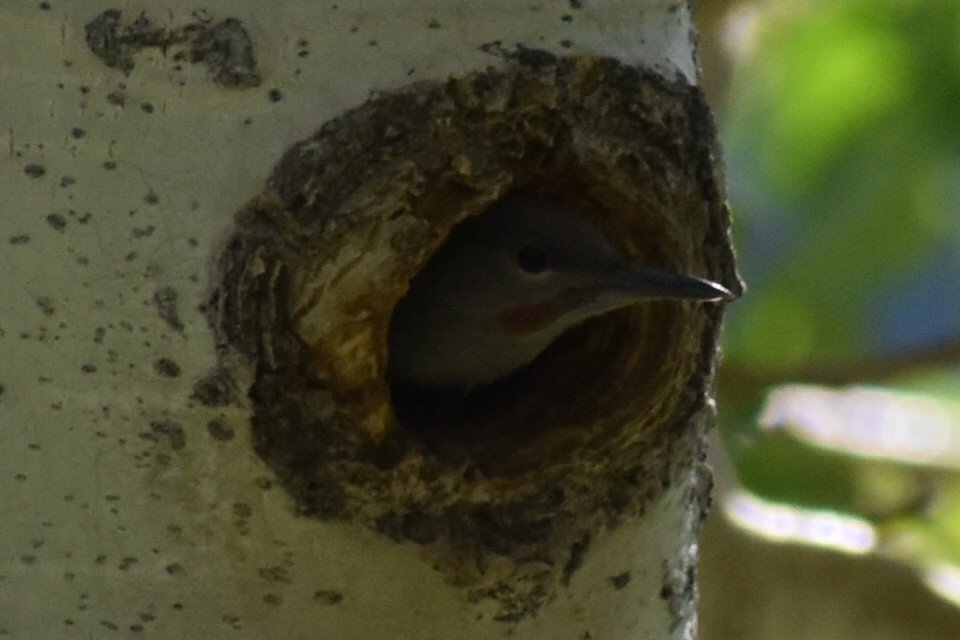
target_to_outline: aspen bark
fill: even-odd
[[[496,390],[487,413],[413,428],[383,376],[389,313],[415,272],[452,226],[516,186],[533,186],[577,204],[637,259],[697,272],[738,291],[712,119],[699,91],[689,10],[683,1],[450,2],[213,0],[200,12],[189,2],[8,2],[0,6],[0,193],[0,504],[0,638],[140,636],[162,638],[690,638],[696,635],[696,540],[711,494],[703,447],[715,415],[711,392],[722,308],[663,302],[589,324],[508,389]]]

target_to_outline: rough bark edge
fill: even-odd
[[[482,447],[455,457],[397,427],[383,374],[388,316],[409,280],[451,226],[517,184],[532,184],[553,194],[605,205],[608,224],[622,233],[624,249],[652,261],[699,269],[738,292],[712,122],[698,89],[604,58],[556,58],[544,52],[520,51],[502,67],[380,95],[328,124],[284,155],[265,192],[237,214],[237,231],[222,255],[221,284],[210,308],[222,341],[245,356],[257,372],[251,391],[256,450],[272,467],[304,516],[360,522],[400,542],[420,543],[451,583],[469,585],[471,597],[497,599],[502,620],[515,621],[532,614],[575,574],[595,535],[643,512],[702,459],[702,439],[712,422],[709,396],[722,311],[721,307],[683,307],[659,322],[642,312],[622,314],[592,325],[566,342],[597,342],[600,354],[611,333],[636,347],[688,362],[630,404],[623,399],[636,389],[597,394],[594,425],[581,427],[565,448],[547,436],[521,443],[535,464],[519,475],[476,463],[490,452]],[[363,287],[332,293],[323,274],[349,283],[351,268],[336,264],[348,245],[366,242],[391,223],[389,239],[370,252],[380,256],[380,279]],[[367,370],[356,376],[356,329],[344,328],[335,312],[306,330],[303,319],[333,296],[328,307],[354,313],[359,306],[370,314],[358,350]],[[557,386],[534,372],[512,384],[537,398]],[[550,370],[575,367],[577,347],[560,347]],[[585,198],[565,183],[595,185]],[[659,345],[644,339],[653,325]],[[634,220],[638,204],[650,219]],[[506,571],[496,557],[511,560]],[[337,352],[344,342],[354,351]]]

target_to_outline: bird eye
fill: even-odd
[[[540,247],[527,245],[521,248],[516,255],[516,260],[517,264],[524,272],[534,275],[539,274],[547,270],[550,265],[549,255],[547,251]]]

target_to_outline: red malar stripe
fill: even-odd
[[[502,328],[506,333],[515,334],[523,334],[535,331],[552,322],[559,315],[559,307],[553,302],[548,300],[536,302],[523,306],[505,310],[498,315],[498,320]]]

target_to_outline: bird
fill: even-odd
[[[529,365],[561,335],[587,319],[650,299],[732,300],[731,291],[711,280],[635,263],[611,243],[601,230],[571,208],[531,190],[518,190],[501,197],[484,211],[454,226],[447,238],[412,279],[408,290],[395,306],[388,327],[387,379],[395,386],[430,391],[467,391],[496,382]]]

